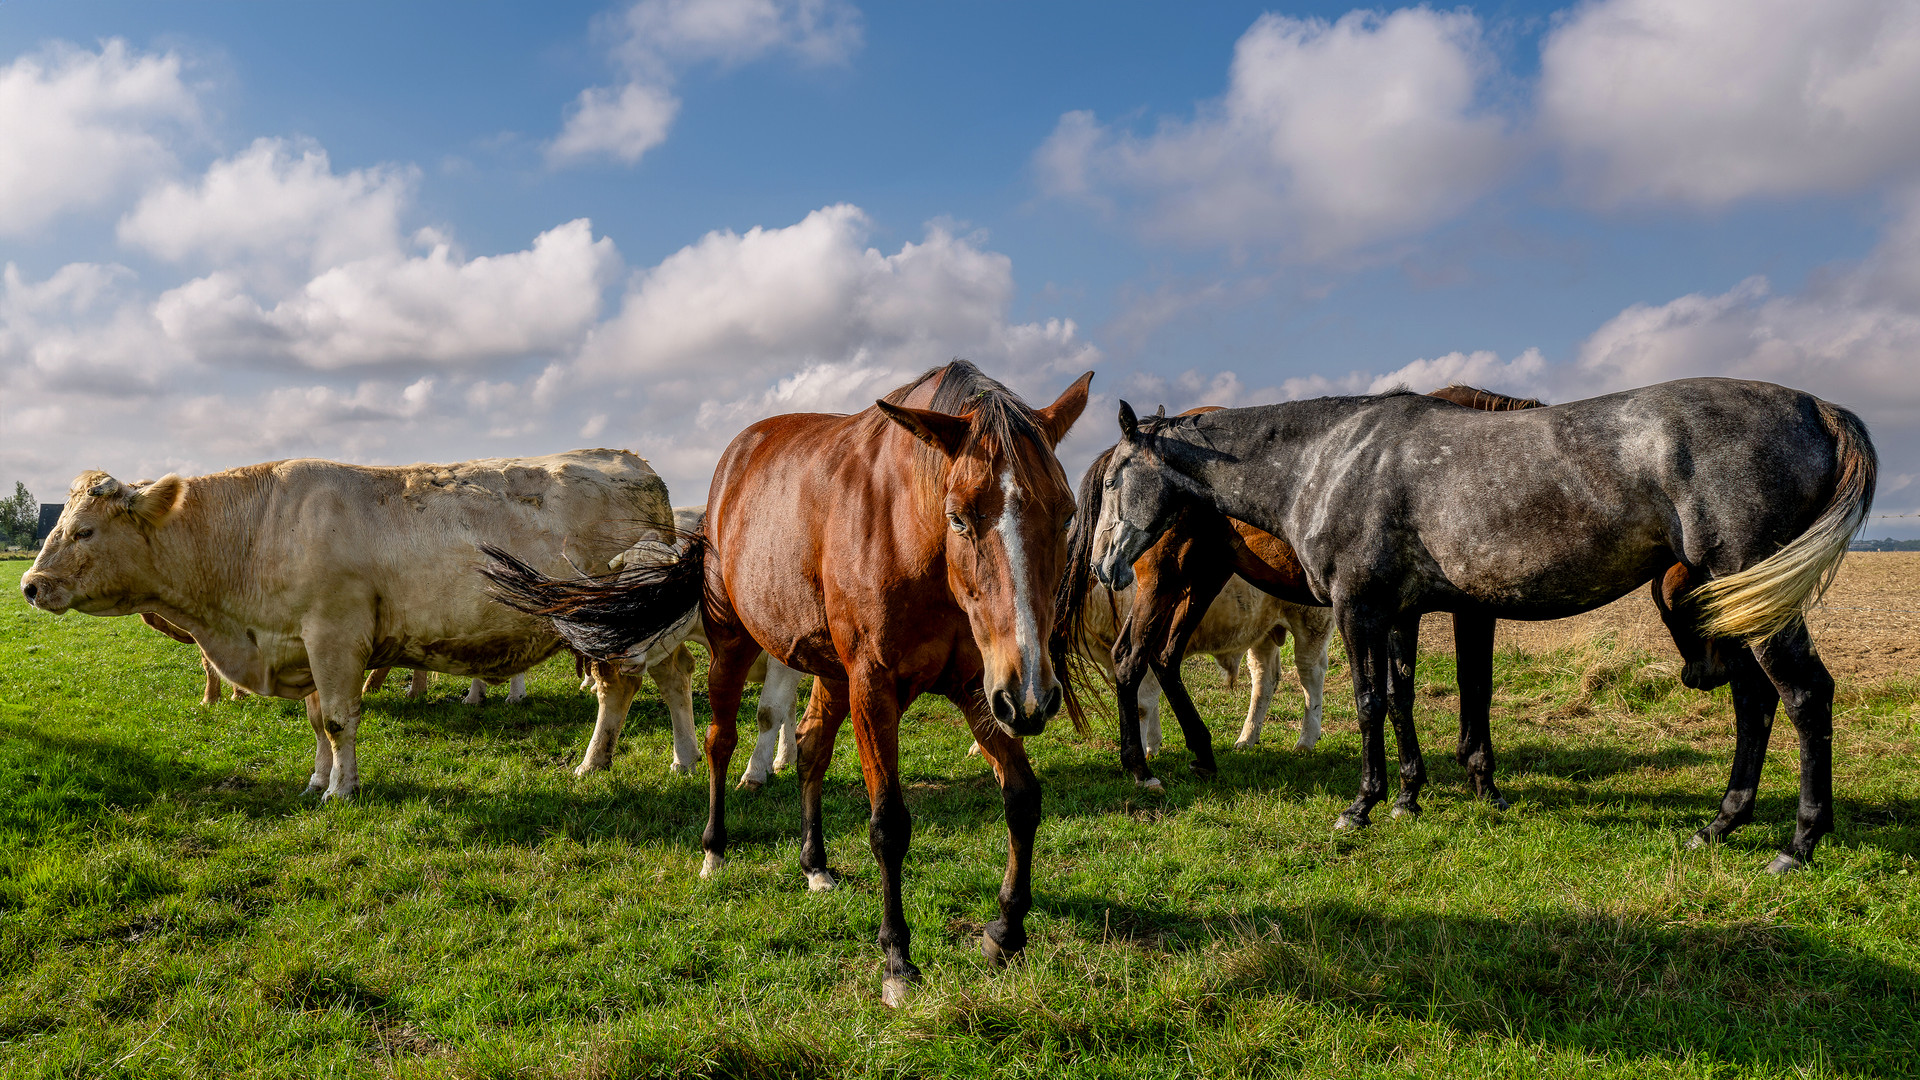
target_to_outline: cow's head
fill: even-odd
[[[179,510],[186,483],[175,474],[144,484],[124,484],[104,472],[89,469],[73,481],[66,507],[20,587],[32,605],[57,614],[72,608],[94,616],[130,614],[155,574],[151,538]]]

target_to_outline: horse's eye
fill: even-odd
[[[964,518],[960,513],[953,512],[948,515],[951,528],[956,532],[964,535],[967,531],[967,524]]]
[[[1063,521],[1062,528],[1063,533],[1070,531],[1075,519],[1075,514],[1071,511]]]
[[[94,530],[89,527],[76,530],[74,534],[75,539],[83,540],[89,538],[93,535]]]

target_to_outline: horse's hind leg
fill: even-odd
[[[1348,655],[1354,689],[1358,726],[1361,738],[1362,785],[1356,800],[1336,819],[1335,829],[1356,829],[1368,826],[1372,807],[1385,797],[1387,784],[1384,745],[1384,724],[1388,713],[1390,653],[1388,626],[1385,621],[1343,605],[1335,612]]]
[[[1806,863],[1820,839],[1832,831],[1833,815],[1832,784],[1832,704],[1835,684],[1812,645],[1804,623],[1796,623],[1754,649],[1754,655],[1775,686],[1800,737],[1800,798],[1794,837],[1767,869],[1775,874],[1790,871]]]
[[[823,828],[823,793],[824,775],[830,763],[836,735],[850,708],[849,688],[846,682],[816,677],[798,735],[798,770],[802,797],[803,831],[801,850],[801,869],[811,892],[832,890],[836,883],[827,865]]]
[[[1686,846],[1692,850],[1717,842],[1752,819],[1758,783],[1762,771],[1779,700],[1779,693],[1751,653],[1731,646],[1722,651],[1724,666],[1722,673],[1729,684],[1734,707],[1736,744],[1728,784],[1721,808],[1714,820],[1694,834]]]
[[[1494,777],[1494,756],[1490,734],[1490,712],[1492,693],[1492,659],[1496,621],[1493,617],[1477,614],[1457,613],[1453,616],[1457,677],[1460,690],[1459,738],[1456,760],[1466,769],[1470,790],[1503,811],[1510,805],[1497,788]]]
[[[760,647],[742,631],[718,632],[709,624],[707,635],[710,651],[708,689],[712,718],[708,732],[706,749],[709,769],[709,818],[702,837],[704,856],[700,875],[704,878],[713,876],[724,864],[728,837],[725,822],[725,802],[728,766],[737,742],[737,716],[749,671],[761,652]]]
[[[1006,870],[998,896],[1000,917],[985,928],[981,941],[982,952],[990,962],[1003,965],[1024,949],[1027,942],[1024,920],[1031,907],[1031,862],[1042,802],[1041,789],[1020,740],[1004,734],[975,697],[953,697],[954,702],[962,708],[986,758],[992,763],[1001,785],[1009,835],[1009,850]]]
[[[1160,683],[1160,687],[1181,727],[1185,741],[1194,758],[1189,768],[1199,776],[1212,777],[1217,775],[1218,769],[1212,746],[1210,731],[1200,716],[1182,681],[1178,659],[1163,666],[1155,666],[1155,673]]]
[[[1426,781],[1426,772],[1413,716],[1414,682],[1419,615],[1402,617],[1393,627],[1389,636],[1389,709],[1395,731],[1400,764],[1401,790],[1392,811],[1394,817],[1420,814],[1418,796]]]

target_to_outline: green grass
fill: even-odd
[[[1888,1076],[1920,1074],[1920,682],[1842,687],[1837,741],[1838,829],[1807,872],[1777,880],[1761,871],[1792,825],[1797,754],[1783,718],[1753,824],[1720,850],[1687,854],[1677,845],[1716,808],[1731,748],[1728,697],[1680,690],[1670,667],[1605,640],[1546,656],[1500,655],[1495,732],[1507,813],[1470,802],[1450,753],[1457,693],[1447,657],[1422,658],[1419,714],[1432,775],[1424,818],[1336,836],[1328,826],[1358,785],[1357,745],[1344,666],[1329,677],[1327,736],[1311,755],[1290,750],[1299,697],[1285,688],[1261,749],[1222,753],[1218,780],[1192,781],[1171,722],[1164,797],[1140,794],[1116,767],[1110,728],[1084,745],[1063,725],[1029,745],[1046,790],[1026,960],[994,971],[978,956],[978,929],[991,918],[1006,843],[997,788],[945,703],[916,705],[901,738],[915,828],[905,896],[925,985],[903,1011],[879,1005],[878,876],[866,844],[866,802],[849,731],[828,776],[828,846],[843,889],[809,895],[798,874],[798,797],[790,775],[728,804],[734,845],[721,880],[697,880],[705,780],[670,776],[665,709],[643,695],[611,772],[574,780],[593,712],[563,663],[536,671],[527,706],[460,704],[461,681],[444,677],[417,703],[389,690],[369,699],[361,746],[363,796],[326,807],[298,795],[311,764],[311,734],[298,703],[253,700],[202,707],[194,653],[128,619],[52,618],[24,607],[17,562],[0,565],[0,1076],[1405,1076]],[[1190,671],[1220,747],[1231,746],[1245,700],[1200,664]]]

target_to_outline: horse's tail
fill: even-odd
[[[1077,494],[1075,515],[1068,536],[1068,562],[1055,596],[1054,624],[1049,643],[1050,656],[1057,676],[1062,680],[1065,705],[1077,731],[1083,735],[1090,733],[1085,716],[1087,690],[1097,679],[1084,645],[1083,623],[1093,580],[1091,569],[1094,538],[1102,507],[1104,477],[1113,451],[1111,447],[1096,457],[1082,478]]]
[[[705,590],[706,537],[696,534],[678,558],[658,565],[632,566],[607,575],[574,579],[550,579],[502,549],[483,545],[481,551],[494,562],[479,569],[492,583],[491,595],[497,601],[531,615],[545,617],[573,650],[592,659],[612,661],[645,649],[702,606]]]
[[[1878,457],[1864,425],[1855,414],[1837,405],[1815,400],[1822,423],[1835,440],[1838,463],[1833,495],[1824,511],[1807,530],[1771,556],[1739,572],[1711,580],[1693,594],[1702,611],[1701,628],[1708,635],[1755,641],[1765,640],[1798,621],[1807,605],[1818,600],[1832,583],[1851,540],[1863,524],[1875,493]]]

